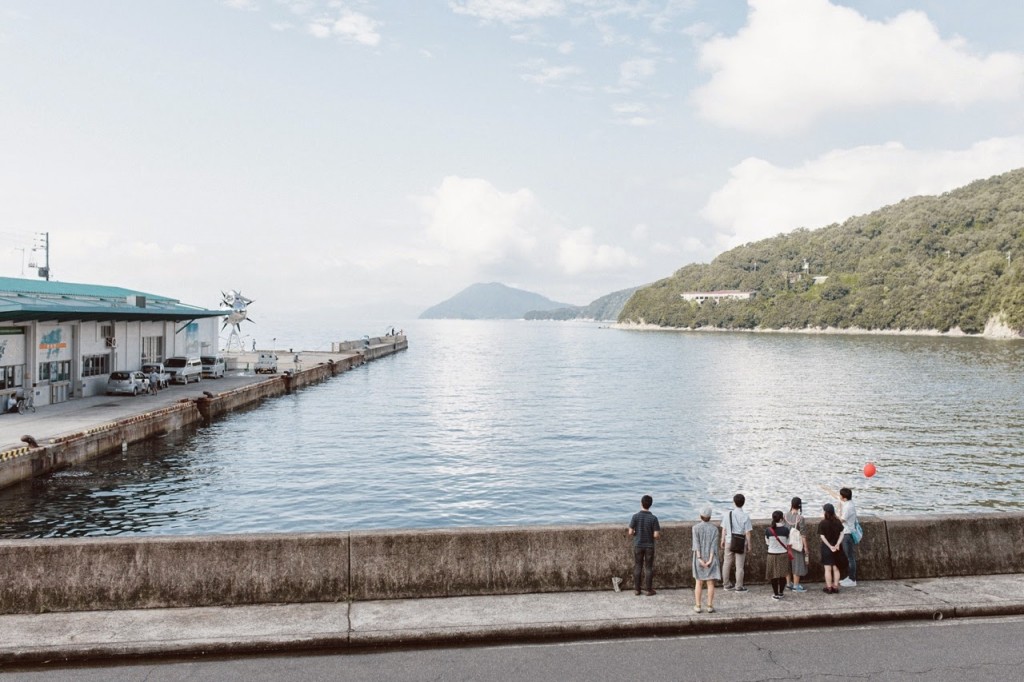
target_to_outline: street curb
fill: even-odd
[[[294,652],[333,651],[339,653],[390,648],[413,648],[518,643],[534,643],[596,639],[743,633],[905,621],[927,621],[948,619],[1024,615],[1024,602],[1015,603],[968,605],[941,604],[829,613],[813,612],[788,612],[755,617],[718,614],[664,618],[535,623],[398,630],[356,631],[332,634],[207,639],[102,643],[0,650],[0,665],[15,665],[151,658],[175,658],[201,656],[248,655]]]

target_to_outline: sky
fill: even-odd
[[[937,194],[1024,165],[1024,5],[994,0],[416,0],[0,0],[0,276],[36,277],[41,235],[49,235],[52,279],[124,286],[215,309],[228,289],[251,298],[253,319],[298,314],[406,319],[478,282],[499,282],[580,306],[612,291],[657,281],[689,263],[709,261],[731,247],[801,228],[818,228],[919,194]]]

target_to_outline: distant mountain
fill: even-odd
[[[449,299],[431,307],[419,315],[420,319],[522,319],[527,312],[535,310],[548,310],[560,308],[572,307],[571,304],[556,302],[538,294],[514,288],[498,283],[478,283],[470,286]]]
[[[627,302],[634,292],[641,288],[640,285],[608,294],[597,299],[585,306],[571,306],[549,310],[533,310],[526,313],[524,317],[528,320],[535,320],[548,319],[555,320],[588,319],[603,321],[615,321]]]

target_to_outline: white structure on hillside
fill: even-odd
[[[679,295],[686,301],[694,301],[698,303],[702,303],[709,300],[715,301],[722,300],[748,300],[753,298],[756,292],[752,291],[728,290],[718,290],[707,292],[685,292]]]

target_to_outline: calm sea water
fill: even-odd
[[[755,516],[765,517],[799,494],[812,514],[828,499],[822,488],[851,487],[862,514],[1021,510],[1024,476],[1024,343],[942,338],[623,331],[583,322],[417,321],[402,324],[410,337],[410,350],[363,366],[319,385],[230,416],[208,427],[129,447],[129,451],[0,492],[4,537],[134,534],[186,534],[610,522],[625,523],[645,492],[654,495],[654,511],[664,520],[693,519],[703,502],[727,510],[733,492],[743,491]],[[875,462],[879,473],[869,480],[861,471],[867,461]]]

